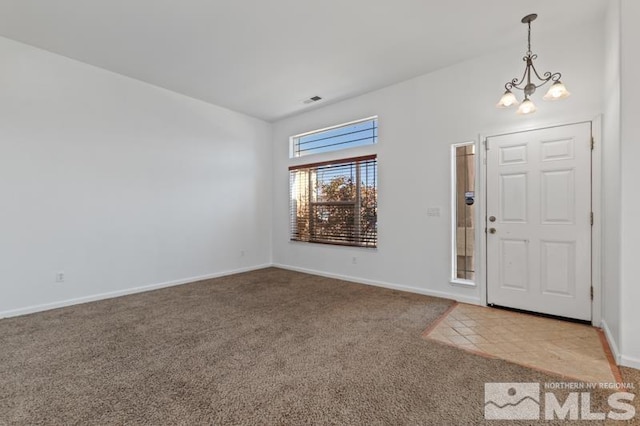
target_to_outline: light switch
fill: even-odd
[[[427,208],[427,216],[430,217],[440,217],[440,208],[438,207],[429,207],[431,208]]]

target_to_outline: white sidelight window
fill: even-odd
[[[475,247],[475,237],[476,225],[475,221],[476,197],[475,185],[476,169],[475,157],[476,151],[474,142],[453,145],[452,150],[452,281],[467,284],[475,283],[476,260],[474,255]]]

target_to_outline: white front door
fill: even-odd
[[[582,123],[487,138],[487,300],[490,304],[584,320],[591,320],[591,123]]]

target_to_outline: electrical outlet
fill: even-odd
[[[240,252],[240,256],[243,257],[245,256],[245,250],[241,250]]]
[[[64,271],[60,271],[55,274],[55,282],[62,283],[60,282],[64,282],[65,278],[65,274]]]
[[[352,260],[352,264],[357,264],[357,257],[353,257]]]

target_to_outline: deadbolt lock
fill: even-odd
[[[496,221],[496,217],[494,216],[490,216],[489,219],[490,222],[494,222]]]

